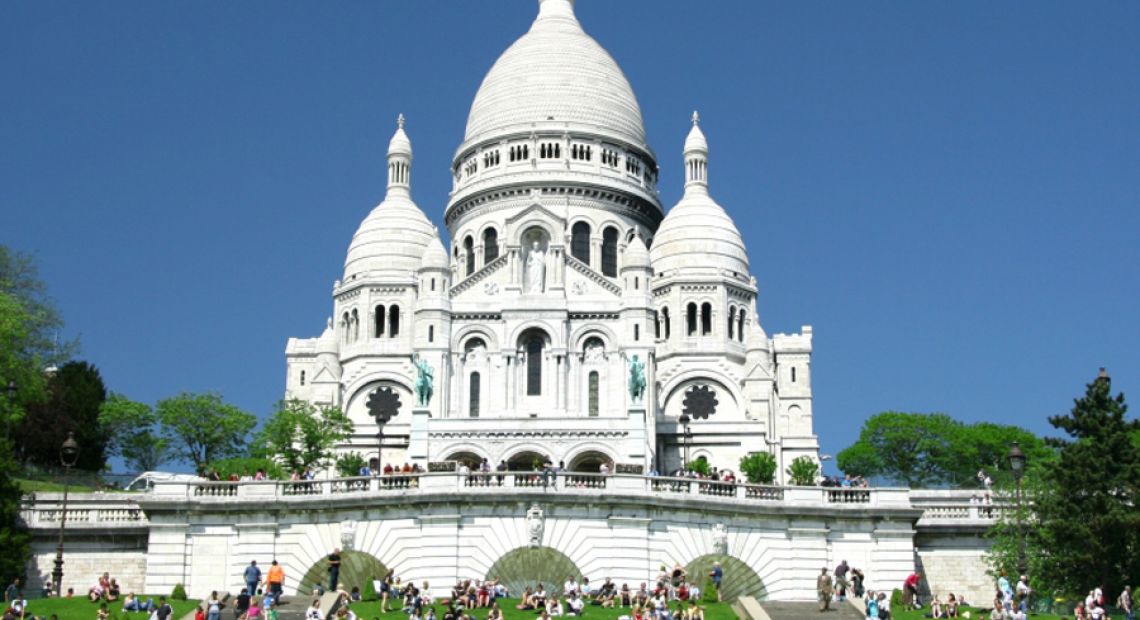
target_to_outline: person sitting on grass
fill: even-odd
[[[491,606],[490,610],[488,613],[487,620],[503,620],[504,616],[502,611],[498,603],[494,602]]]
[[[946,618],[952,618],[956,619],[959,618],[959,603],[954,593],[949,593],[947,601],[945,605]]]
[[[535,608],[530,603],[533,593],[531,587],[527,585],[521,597],[518,605],[516,605],[516,609],[521,610],[530,610]]]
[[[931,617],[935,619],[945,618],[943,607],[939,598],[936,594],[931,601]]]
[[[999,596],[993,600],[993,607],[990,614],[990,620],[1004,620],[1005,616],[1003,599]],[[1080,618],[1079,613],[1077,618]]]
[[[698,606],[696,602],[691,600],[688,608],[686,611],[686,620],[705,620],[704,607]]]
[[[576,593],[572,593],[566,603],[568,615],[579,617],[582,615],[585,607],[584,600]]]
[[[109,620],[110,614],[109,608],[107,603],[102,603],[99,608],[97,614],[97,620]]]
[[[140,603],[133,593],[129,592],[124,599],[122,609],[123,612],[136,612],[141,611],[140,607]]]
[[[89,601],[93,602],[97,602],[103,599],[104,594],[105,590],[101,584],[98,582],[89,589],[88,596]]]
[[[546,612],[551,617],[561,617],[564,613],[564,609],[559,598],[552,596],[546,601]]]
[[[632,607],[630,616],[632,620],[646,620],[645,616],[643,612],[643,608],[639,605],[635,603]]]

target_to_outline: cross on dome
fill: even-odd
[[[398,129],[403,129],[405,123],[405,119],[404,115],[400,112],[397,119]]]
[[[700,119],[698,111],[694,110],[691,117],[692,123],[695,126],[699,125]]]

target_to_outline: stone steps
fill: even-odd
[[[833,620],[865,620],[864,616],[853,606],[847,603],[834,601],[827,612],[819,612],[819,603],[814,601],[806,602],[767,601],[759,604],[769,620],[802,620],[806,618],[823,617]]]

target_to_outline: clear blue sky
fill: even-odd
[[[853,442],[865,417],[882,410],[943,411],[965,421],[1000,420],[1047,432],[1046,416],[1065,411],[1102,364],[1137,405],[1140,371],[1140,2],[704,2],[579,0],[578,18],[625,70],[640,100],[651,144],[661,160],[662,200],[670,206],[681,194],[681,146],[695,107],[711,145],[711,190],[744,234],[760,289],[759,316],[769,335],[813,324],[816,428],[826,454]],[[385,146],[402,111],[414,144],[413,196],[438,224],[451,186],[447,171],[478,84],[497,56],[528,27],[537,10],[534,1],[416,2],[7,2],[0,11],[0,243],[34,253],[69,328],[112,389],[148,403],[181,391],[215,391],[260,416],[283,394],[285,340],[320,334],[352,232],[385,192]]]

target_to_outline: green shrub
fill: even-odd
[[[789,476],[791,484],[798,486],[814,486],[816,483],[816,477],[819,469],[817,464],[809,457],[805,456],[801,456],[796,458],[786,470],[786,474]]]
[[[185,590],[183,584],[177,583],[174,587],[170,596],[171,600],[182,601],[187,601],[187,595]]]
[[[775,458],[772,454],[765,452],[760,452],[748,455],[740,459],[740,471],[745,474],[747,482],[754,484],[773,484],[777,467],[777,463]]]
[[[897,588],[892,591],[890,601],[891,599],[891,607],[892,613],[901,612],[905,609],[905,603],[903,591]]]
[[[336,464],[336,468],[339,475],[343,477],[354,477],[359,476],[360,470],[368,463],[360,452],[351,452],[337,457]]]
[[[714,583],[711,577],[707,577],[705,580],[702,592],[702,601],[705,603],[717,603],[718,601],[717,594]]]
[[[239,478],[246,476],[253,477],[259,470],[263,470],[269,479],[281,480],[287,478],[284,471],[278,463],[268,458],[242,457],[235,457],[212,462],[206,466],[207,471],[212,470],[216,471],[222,480],[228,480],[232,474]]]
[[[366,578],[361,593],[361,597],[363,601],[375,601],[379,599],[379,597],[374,587],[375,577]]]
[[[702,475],[709,475],[710,467],[706,459],[697,459],[696,460],[690,461],[685,464],[685,468],[689,471],[695,472]]]

